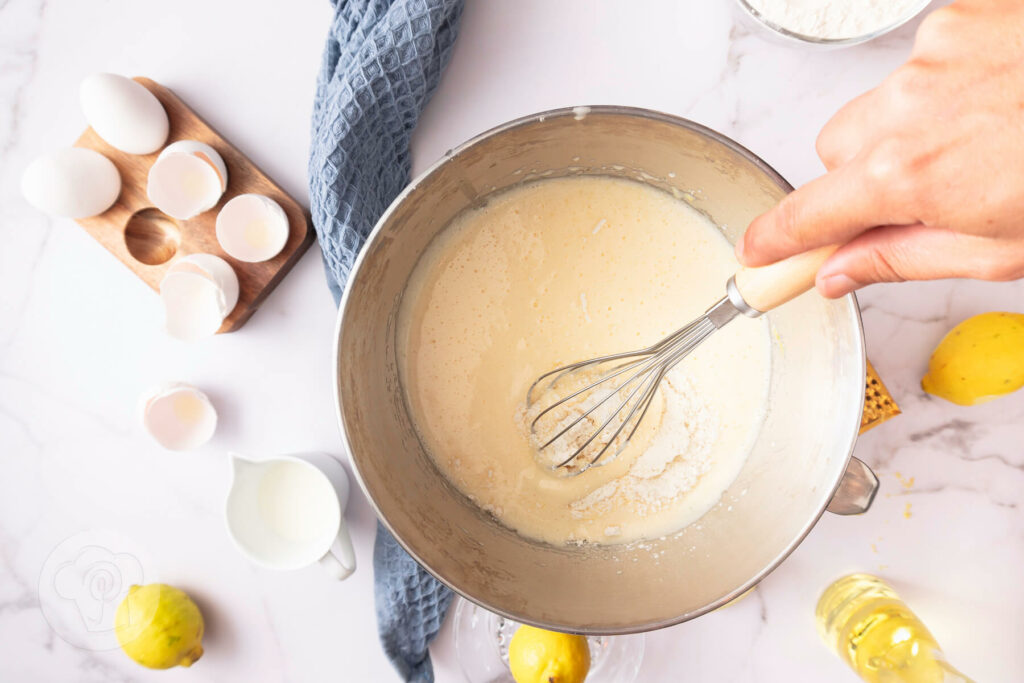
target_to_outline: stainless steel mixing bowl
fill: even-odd
[[[484,204],[490,194],[529,180],[580,174],[599,174],[632,178],[678,195],[706,214],[734,241],[752,218],[771,207],[792,188],[755,155],[721,135],[689,121],[651,111],[618,107],[577,108],[532,115],[495,128],[455,149],[413,183],[395,201],[377,224],[352,272],[339,311],[335,366],[339,420],[357,477],[383,522],[410,554],[444,583],[484,608],[539,626],[590,634],[611,634],[649,630],[691,619],[724,604],[762,579],[797,546],[827,507],[842,514],[865,510],[878,483],[868,469],[850,456],[858,432],[864,396],[865,359],[858,306],[853,296],[830,302],[810,292],[768,315],[774,338],[768,415],[743,470],[715,508],[699,521],[674,535],[630,546],[558,547],[522,538],[476,507],[440,474],[415,434],[402,393],[396,362],[395,322],[407,279],[428,243],[461,211]]]

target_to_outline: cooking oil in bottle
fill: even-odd
[[[853,574],[840,579],[827,588],[819,600],[816,610],[816,617],[820,633],[825,641],[862,679],[871,683],[938,683],[973,682],[947,663],[934,637],[920,620],[882,579],[866,574]]]

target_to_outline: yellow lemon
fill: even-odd
[[[972,317],[953,328],[941,341],[931,356],[928,371],[920,383],[925,391],[960,405],[975,405],[1015,391],[1024,385],[1024,314],[1001,312],[989,312]]]
[[[165,584],[149,584],[144,586],[132,585],[127,595],[118,607],[115,617],[115,629],[118,640],[124,652],[139,664],[154,669],[166,669],[176,666],[188,667],[203,655],[201,641],[204,630],[204,621],[199,609],[185,592]]]
[[[559,633],[524,625],[519,627],[511,640],[509,648],[509,661],[511,672],[516,683],[583,683],[590,668],[590,652],[586,639],[582,636]]]

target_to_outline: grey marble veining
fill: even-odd
[[[329,3],[167,3],[0,0],[0,478],[0,680],[165,681],[271,681],[392,680],[392,672],[376,644],[369,563],[375,517],[359,491],[354,492],[348,514],[362,569],[348,581],[334,585],[315,568],[283,575],[251,567],[231,546],[220,517],[227,480],[226,449],[261,454],[318,449],[339,453],[329,366],[334,313],[316,254],[309,254],[242,331],[188,347],[163,335],[158,302],[150,291],[70,221],[47,219],[25,205],[17,186],[21,171],[34,155],[72,142],[84,124],[77,105],[77,83],[92,70],[147,75],[171,87],[295,194],[303,189],[310,103]],[[812,618],[816,597],[833,578],[858,569],[888,577],[935,631],[954,664],[980,681],[1014,681],[1024,667],[1021,568],[1024,558],[1024,393],[966,409],[923,394],[919,384],[932,348],[949,328],[970,315],[989,310],[1024,310],[1024,283],[944,282],[875,286],[860,294],[869,355],[905,413],[861,438],[855,453],[875,468],[883,485],[872,511],[858,518],[824,517],[799,549],[745,600],[695,621],[648,635],[643,681],[853,681],[853,676],[818,641]],[[601,103],[641,105],[687,116],[738,139],[799,185],[822,172],[813,145],[817,130],[842,103],[877,83],[910,52],[913,25],[868,45],[841,51],[808,51],[774,43],[739,18],[730,1],[672,0],[594,5],[583,1],[502,3],[470,0],[452,64],[414,139],[417,170],[473,134],[518,115],[558,106]],[[83,648],[42,604],[58,589],[51,575],[67,547],[102,531],[109,549],[138,559],[145,581],[165,580],[191,592],[207,617],[206,655],[189,671],[149,672],[136,666],[97,635]],[[148,386],[170,379],[192,381],[213,395],[222,414],[218,435],[195,453],[167,453],[148,441],[136,423],[135,401]],[[439,681],[462,680],[448,627],[433,648]]]

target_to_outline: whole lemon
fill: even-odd
[[[140,665],[155,669],[165,669],[177,666],[188,667],[203,655],[201,642],[204,631],[204,621],[199,609],[186,593],[169,585],[158,584],[132,585],[117,610],[115,617],[115,628],[117,637],[123,651]]]
[[[516,683],[583,683],[590,669],[590,652],[586,639],[582,636],[559,633],[524,625],[519,627],[511,640],[509,648],[509,661],[511,672]]]
[[[944,337],[931,356],[928,371],[920,384],[925,391],[960,405],[973,405],[985,402],[1020,389],[1024,384],[1024,314],[1001,312],[991,312],[978,315],[961,322]]]

